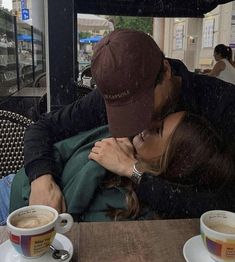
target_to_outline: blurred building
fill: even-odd
[[[204,18],[154,18],[153,31],[153,37],[160,47],[164,52],[166,56],[178,59],[184,62],[190,70],[212,68],[215,62],[213,58],[214,47],[219,44],[224,44],[230,46],[234,53],[235,47],[235,1],[220,5],[210,12],[206,14]]]

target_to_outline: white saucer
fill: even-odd
[[[0,245],[0,252],[1,262],[27,262],[31,261],[38,262],[53,262],[57,261],[52,257],[52,252],[51,250],[41,257],[37,258],[29,259],[30,258],[25,258],[16,252],[12,245],[11,246],[10,240],[6,241]],[[71,260],[73,253],[73,246],[70,240],[65,236],[61,234],[57,233],[54,240],[52,244],[55,248],[60,249],[68,250],[70,254],[70,258],[69,259],[63,261],[67,262]]]
[[[204,246],[203,242],[200,235],[190,238],[186,243],[185,242],[183,249],[183,253],[184,257],[187,262],[214,262],[214,261],[209,255],[209,254]]]

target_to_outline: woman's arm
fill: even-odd
[[[212,70],[208,73],[209,76],[213,76],[215,77],[217,76],[224,70],[226,66],[224,62],[222,61],[218,61],[214,66]]]

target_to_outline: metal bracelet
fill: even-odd
[[[141,178],[143,174],[143,173],[137,170],[136,168],[136,164],[134,164],[132,174],[131,179],[134,183],[139,184],[141,180]]]

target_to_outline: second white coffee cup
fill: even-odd
[[[212,210],[203,214],[200,219],[200,226],[202,239],[205,246],[211,257],[214,261],[221,262],[227,261],[231,262],[235,262],[235,213],[227,211],[221,210]]]

